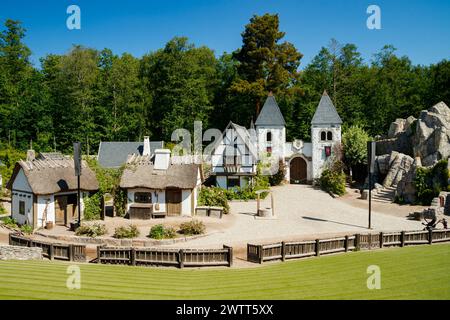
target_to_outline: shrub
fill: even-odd
[[[79,236],[83,236],[94,237],[92,238],[106,234],[107,231],[105,225],[97,223],[96,224],[88,225],[82,225],[76,229],[75,235]]]
[[[180,233],[186,235],[197,235],[205,233],[206,228],[203,222],[198,220],[194,220],[180,224]]]
[[[346,177],[344,172],[340,171],[333,171],[329,169],[324,169],[319,180],[319,184],[322,190],[338,195],[344,195],[346,191],[345,187]]]
[[[101,215],[101,199],[102,195],[99,193],[97,193],[93,195],[84,199],[84,219],[89,221],[90,220],[96,220],[100,219]]]
[[[140,233],[138,229],[135,225],[130,225],[126,227],[126,226],[117,227],[113,236],[113,237],[118,239],[129,238],[134,238],[138,237]]]
[[[283,160],[279,160],[279,165],[277,173],[269,177],[269,182],[271,186],[277,186],[282,184],[285,179],[286,172],[286,168],[285,164]]]
[[[0,203],[0,214],[6,214],[7,213],[5,208],[4,207],[2,203]]]
[[[7,217],[3,219],[3,224],[8,227],[16,229],[17,228],[18,228],[17,222],[12,218],[11,217]]]
[[[447,167],[447,160],[440,160],[435,166],[426,168],[427,167],[420,167],[416,169],[415,185],[416,189],[417,203],[424,205],[430,205],[433,198],[438,196],[441,190],[448,190],[448,181],[449,173]]]
[[[171,239],[176,237],[176,230],[172,227],[166,227],[161,224],[159,224],[152,227],[148,236],[149,237],[153,239]]]
[[[229,207],[227,193],[229,191],[216,187],[202,187],[199,192],[198,203],[199,205],[208,206],[219,206],[224,208],[224,212],[225,214],[229,213]]]
[[[20,227],[20,230],[25,234],[29,235],[33,233],[33,227],[31,225],[25,224]]]

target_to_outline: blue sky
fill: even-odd
[[[397,48],[400,55],[408,55],[414,64],[428,64],[437,62],[444,58],[450,59],[450,1],[446,0],[411,1],[401,0],[382,1],[378,0],[234,0],[141,0],[137,1],[97,0],[48,0],[44,1],[0,0],[0,20],[3,25],[5,18],[20,19],[27,30],[26,42],[33,52],[32,61],[39,66],[39,58],[49,53],[66,53],[74,43],[99,49],[108,47],[118,54],[128,52],[138,57],[146,53],[160,48],[174,36],[186,36],[197,45],[205,45],[213,49],[218,55],[225,51],[230,52],[241,46],[241,33],[253,14],[278,13],[280,17],[280,29],[286,32],[286,40],[292,42],[304,56],[301,67],[306,65],[322,46],[326,46],[331,38],[336,38],[339,42],[356,44],[366,61],[370,60],[373,54],[386,44],[392,44]],[[370,4],[377,4],[381,9],[382,30],[369,30],[366,26],[367,15],[366,10]],[[75,4],[81,8],[81,30],[68,30],[66,26],[67,6]]]

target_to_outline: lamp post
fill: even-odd
[[[74,162],[75,176],[77,176],[77,199],[78,215],[78,219],[76,224],[76,228],[78,228],[81,224],[81,205],[80,178],[82,169],[81,160],[81,143],[76,141],[73,145],[74,153]]]
[[[369,210],[368,225],[368,229],[372,229],[371,222],[371,205],[372,207],[371,199],[372,181],[372,177],[374,172],[375,164],[376,146],[376,142],[372,141],[368,141],[370,142],[367,142],[368,165],[369,189]]]

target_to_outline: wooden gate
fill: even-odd
[[[292,159],[290,163],[290,182],[294,184],[303,183],[307,182],[307,166],[306,162],[303,158],[299,157],[295,157],[297,158]]]
[[[373,249],[380,248],[380,234],[378,233],[376,234],[360,234],[359,237],[359,248],[362,250],[369,250]]]
[[[180,189],[167,189],[166,192],[166,197],[167,215],[181,215],[181,211],[182,193]]]

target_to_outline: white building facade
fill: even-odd
[[[255,128],[249,128],[249,137],[253,132],[257,139],[247,139],[247,143],[242,144],[240,140],[238,144],[228,139],[225,132],[221,143],[216,149],[212,160],[213,172],[216,176],[216,185],[223,188],[232,188],[237,185],[229,181],[230,174],[238,176],[239,182],[238,186],[243,187],[248,184],[248,179],[245,175],[252,176],[256,174],[256,163],[269,161],[274,169],[271,174],[275,173],[281,160],[285,166],[285,179],[291,183],[310,183],[319,177],[331,156],[335,145],[341,143],[341,128],[342,122],[328,94],[324,91],[311,123],[311,142],[305,142],[301,140],[295,140],[291,142],[286,142],[286,123],[274,96],[270,93],[255,123]],[[236,147],[236,154],[248,156],[248,152],[242,150],[257,149],[257,157],[246,159],[255,159],[246,166],[241,166],[231,173],[225,174],[228,168],[220,159],[224,159],[223,154],[226,149]],[[226,129],[241,128],[242,127],[231,123]]]

